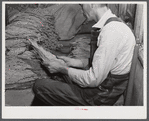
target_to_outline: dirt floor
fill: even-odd
[[[32,91],[32,89],[28,89],[24,90],[7,90],[5,93],[5,102],[6,106],[30,106],[34,97],[34,95]]]

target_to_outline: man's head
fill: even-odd
[[[108,10],[107,5],[108,4],[81,4],[82,10],[83,10],[83,14],[85,15],[88,20],[89,21],[93,20],[98,21],[107,10]]]

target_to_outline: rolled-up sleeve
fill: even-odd
[[[123,40],[123,36],[122,36],[121,32],[116,31],[115,29],[109,28],[110,29],[106,29],[100,34],[98,42],[99,44],[97,50],[96,50],[93,58],[92,67],[91,66],[89,70],[83,70],[71,68],[68,69],[68,74],[71,79],[82,87],[96,87],[101,83],[102,83],[107,76],[113,65],[115,61],[114,61],[116,57],[119,53],[119,49],[124,42]]]

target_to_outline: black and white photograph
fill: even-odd
[[[124,2],[115,1],[115,2],[100,1],[94,2],[90,1],[88,2],[54,1],[56,2],[48,1],[15,1],[11,0],[2,2],[2,118],[25,118],[23,119],[31,118],[45,118],[82,119],[90,118],[95,119],[145,119],[147,116],[147,35],[147,2]]]

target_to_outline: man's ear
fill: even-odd
[[[89,6],[93,9],[94,8],[98,8],[98,4],[89,4],[92,6]]]

